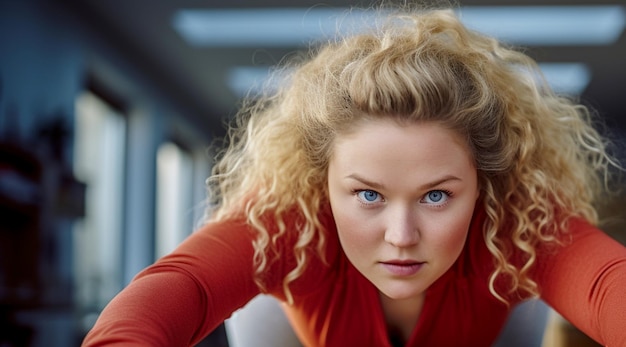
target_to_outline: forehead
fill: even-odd
[[[376,118],[364,117],[342,132],[337,133],[333,143],[335,148],[347,142],[356,141],[374,142],[384,140],[384,136],[396,132],[402,132],[407,133],[407,137],[416,139],[426,137],[429,139],[445,138],[468,150],[470,149],[465,138],[461,133],[446,126],[440,122],[434,121],[412,121],[397,119],[391,117],[381,118]]]
[[[346,171],[361,170],[371,171],[380,169],[402,171],[421,172],[443,170],[453,171],[457,172],[474,167],[473,158],[463,137],[456,132],[447,128],[437,122],[414,122],[408,123],[400,122],[390,119],[375,119],[361,122],[349,131],[338,135],[335,140],[330,164],[336,168]]]

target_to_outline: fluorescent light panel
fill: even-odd
[[[468,27],[510,43],[525,45],[605,45],[613,43],[618,40],[626,25],[626,16],[623,6],[527,6],[499,7],[464,7],[460,12],[461,19]]]
[[[545,78],[550,85],[557,93],[566,94],[574,96],[582,94],[589,83],[591,79],[591,73],[589,68],[583,63],[541,63],[539,65]],[[266,92],[277,87],[277,83],[280,83],[280,78],[270,81],[268,79],[270,70],[266,67],[238,66],[230,70],[227,79],[228,86],[234,94],[241,97],[249,94],[254,96],[259,94],[264,88]]]
[[[339,31],[354,30],[374,24],[374,13],[366,11],[324,8],[301,9],[293,8],[281,8],[279,9],[243,9],[239,10],[221,9],[212,10],[198,9],[184,9],[177,12],[173,19],[173,28],[192,46],[278,46],[305,45],[313,40],[331,38]],[[512,44],[527,45],[600,45],[611,44],[617,40],[626,26],[626,15],[623,6],[605,5],[603,6],[467,6],[460,9],[459,13],[463,22],[469,27]]]
[[[344,19],[343,26],[347,25],[347,21],[357,21],[363,18],[365,12],[360,11],[344,16],[344,10],[322,9],[312,9],[281,8],[275,9],[208,10],[181,10],[175,14],[173,26],[188,43],[195,46],[276,46],[305,45],[313,40],[335,36],[337,25],[337,21],[340,17]]]
[[[227,77],[227,83],[232,92],[236,95],[240,97],[244,96],[248,94],[253,95],[259,95],[263,90],[263,88],[270,88],[269,93],[278,86],[268,82],[270,71],[271,70],[267,67],[239,66],[229,70]],[[279,81],[275,81],[275,83],[279,83]]]
[[[545,78],[552,88],[558,93],[566,94],[575,96],[582,94],[591,80],[591,72],[587,65],[580,63],[540,63],[539,65]]]

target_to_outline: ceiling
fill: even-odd
[[[264,47],[259,44],[233,47],[194,47],[185,42],[172,26],[173,17],[179,9],[244,8],[298,7],[307,8],[323,6],[340,8],[369,3],[340,0],[315,1],[299,0],[232,0],[228,1],[172,0],[152,0],[148,1],[132,0],[107,1],[95,0],[66,1],[81,17],[123,50],[131,60],[164,89],[166,93],[197,116],[196,123],[217,135],[221,135],[223,120],[236,111],[239,98],[226,84],[228,73],[233,66],[262,66],[275,64],[286,54],[302,49],[298,46]],[[618,41],[611,45],[593,46],[538,46],[528,47],[527,53],[541,62],[583,62],[590,68],[592,77],[581,97],[584,102],[589,104],[607,117],[611,125],[626,129],[626,34],[622,33]],[[623,5],[625,1],[593,0],[460,0],[461,6],[490,5],[506,6],[519,5],[597,5],[602,4]]]

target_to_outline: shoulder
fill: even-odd
[[[329,206],[322,206],[317,216],[319,223],[312,236],[303,236],[302,227],[305,219],[301,212],[295,208],[283,216],[284,232],[279,232],[275,220],[267,225],[270,238],[274,240],[272,247],[267,250],[266,254],[269,264],[268,268],[262,275],[265,281],[272,284],[268,289],[269,293],[281,296],[284,290],[283,285],[283,279],[291,273],[298,265],[298,257],[304,257],[305,264],[302,271],[290,284],[290,288],[295,293],[309,290],[316,286],[317,281],[332,275],[333,269],[341,253],[334,220]]]

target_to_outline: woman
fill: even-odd
[[[139,343],[154,346],[191,346],[259,293],[269,293],[288,304],[284,308],[300,340],[308,346],[488,346],[494,342],[511,309],[525,299],[538,296],[597,341],[612,346],[626,346],[626,296],[626,249],[597,229],[596,203],[602,198],[611,168],[618,166],[607,153],[606,141],[591,125],[590,113],[583,107],[553,93],[539,75],[532,59],[463,27],[451,11],[391,14],[381,28],[332,42],[295,67],[283,89],[244,108],[231,132],[230,147],[222,156],[210,181],[214,209],[208,222],[176,250],[144,271],[108,305],[83,345]]]

